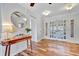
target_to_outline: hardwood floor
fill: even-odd
[[[33,42],[33,47],[32,54],[30,48],[23,51],[17,54],[16,56],[79,56],[79,44],[76,44],[63,41],[52,40],[48,39],[42,39],[41,41],[37,42]]]

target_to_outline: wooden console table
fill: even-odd
[[[32,51],[32,39],[31,41],[32,36],[30,35],[26,36],[28,35],[25,36],[12,38],[8,40],[5,40],[1,41],[1,45],[4,46],[6,46],[5,51],[5,56],[8,56],[6,55],[10,56],[11,46],[13,44],[19,43],[20,42],[27,41],[27,49],[29,45],[29,40],[30,42],[30,47]]]

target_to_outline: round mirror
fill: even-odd
[[[24,28],[27,24],[27,20],[24,14],[21,13],[16,11],[17,12],[13,12],[11,15],[11,21],[13,25],[17,28]]]

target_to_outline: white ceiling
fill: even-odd
[[[30,7],[30,3],[26,3],[24,4],[19,4],[22,5],[24,7],[28,10],[29,10],[31,14],[37,17],[38,16],[43,16],[42,11],[43,13],[46,9],[47,10],[51,11],[50,15],[52,16],[55,15],[66,13],[70,12],[66,10],[65,7],[65,5],[68,3],[54,3],[50,4],[46,3],[37,3],[32,7]],[[79,7],[79,4],[78,4],[70,11],[75,12],[79,12],[79,9],[78,11]]]

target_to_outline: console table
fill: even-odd
[[[10,56],[11,46],[12,45],[20,42],[27,41],[27,49],[29,45],[32,51],[32,39],[31,41],[32,36],[31,35],[27,35],[25,36],[19,37],[15,37],[8,40],[5,40],[1,41],[1,45],[6,47],[5,50],[5,56],[8,56],[6,55]],[[30,46],[29,44],[30,42]]]

